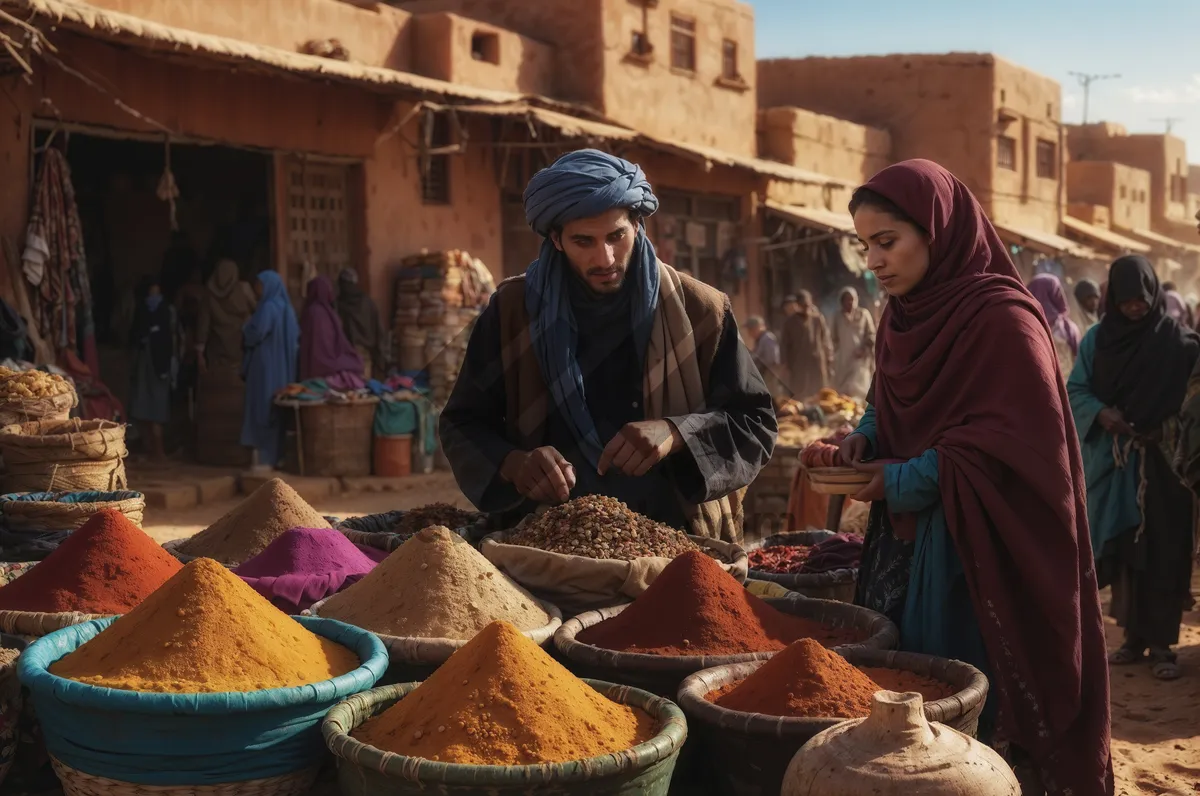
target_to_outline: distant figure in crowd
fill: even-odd
[[[1176,284],[1170,281],[1162,283],[1166,304],[1167,314],[1173,318],[1178,323],[1189,328],[1194,328],[1194,320],[1190,309],[1185,299],[1178,291]]]
[[[832,341],[835,357],[833,370],[834,386],[840,393],[860,399],[866,398],[874,370],[874,352],[876,328],[874,319],[869,311],[859,305],[858,292],[852,287],[846,287],[840,293],[840,311],[833,316]]]
[[[221,259],[206,284],[206,291],[201,304],[197,329],[196,351],[201,370],[229,368],[239,366],[242,360],[242,331],[246,322],[254,312],[256,302],[253,290],[246,282],[241,281],[237,264],[229,259]]]
[[[1094,280],[1084,278],[1078,281],[1074,290],[1075,299],[1079,309],[1081,332],[1086,333],[1090,328],[1098,323],[1101,304],[1101,288]]]
[[[171,421],[171,392],[178,370],[177,352],[179,343],[175,308],[166,301],[158,280],[148,276],[142,279],[138,287],[130,343],[135,352],[131,394],[128,409],[131,419],[139,424],[146,443],[148,456],[160,462],[166,458],[163,427]]]
[[[240,444],[256,450],[256,466],[261,469],[272,469],[278,464],[282,430],[273,402],[276,392],[296,380],[296,367],[300,334],[299,327],[282,279],[275,271],[265,270],[259,274],[255,286],[259,304],[243,330],[244,352],[242,362],[242,376],[246,384],[245,408]]]
[[[801,311],[799,295],[793,294],[786,295],[782,302],[782,308],[785,314],[785,319],[793,317]]]
[[[178,322],[179,332],[182,342],[179,382],[178,387],[183,390],[193,389],[196,385],[198,372],[198,360],[197,353],[199,320],[206,294],[203,278],[203,270],[197,263],[188,275],[186,281],[177,289],[174,299]]]
[[[609,495],[659,522],[707,537],[741,540],[742,494],[771,456],[778,430],[771,397],[740,336],[727,296],[659,261],[643,222],[659,205],[640,166],[594,149],[569,153],[533,177],[524,195],[527,222],[544,238],[539,255],[523,276],[503,281],[475,325],[458,380],[441,418],[441,439],[460,488],[479,510],[522,516],[541,504],[559,504],[576,495]]]
[[[384,378],[387,374],[389,356],[389,333],[383,322],[382,317],[374,301],[362,291],[358,284],[358,271],[347,267],[339,273],[337,308],[345,335],[358,352],[364,364],[364,378]]]
[[[746,336],[751,345],[753,359],[773,397],[781,397],[786,395],[786,388],[779,376],[781,369],[781,357],[780,346],[776,335],[769,330],[764,319],[759,316],[753,316],[746,320],[745,328]]]
[[[309,282],[306,293],[306,302],[300,318],[300,346],[299,377],[301,381],[312,379],[332,379],[341,383],[341,387],[351,387],[355,381],[360,387],[364,369],[363,360],[347,338],[334,304],[334,293],[332,284],[326,276],[318,276]]]
[[[1056,275],[1044,273],[1034,277],[1028,284],[1029,291],[1039,303],[1049,325],[1063,378],[1068,379],[1079,351],[1081,333],[1078,326],[1071,320],[1067,296],[1060,279]]]
[[[796,297],[797,311],[785,320],[782,336],[782,355],[789,374],[788,386],[799,399],[814,396],[820,389],[831,385],[830,372],[833,355],[832,343],[826,321],[813,302],[812,295],[807,291],[801,291]]]
[[[1172,468],[1180,435],[1179,413],[1187,392],[1188,378],[1200,357],[1200,336],[1175,320],[1168,312],[1166,297],[1149,261],[1139,256],[1125,256],[1111,264],[1105,317],[1083,339],[1080,356],[1069,383],[1073,413],[1083,446],[1092,537],[1101,587],[1112,585],[1111,613],[1125,632],[1124,642],[1109,658],[1114,665],[1128,665],[1148,658],[1155,678],[1176,679],[1180,673],[1171,645],[1177,644],[1184,602],[1190,595],[1194,497]]]
[[[872,503],[855,602],[887,614],[900,626],[900,649],[965,661],[983,670],[992,684],[979,733],[1003,749],[1022,780],[1025,794],[1112,794],[1108,674],[1103,623],[1088,529],[1081,456],[1049,329],[1037,302],[1026,290],[1004,244],[967,186],[930,160],[912,160],[886,168],[853,194],[850,210],[870,268],[890,296],[880,324],[876,374],[865,417],[841,446],[843,461],[874,477],[854,498]]]

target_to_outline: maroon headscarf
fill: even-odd
[[[1112,794],[1109,694],[1105,640],[1089,532],[1079,443],[1049,329],[1035,300],[1023,285],[1002,241],[969,190],[949,172],[930,161],[912,160],[883,169],[865,187],[891,200],[927,231],[931,239],[929,272],[910,294],[890,300],[881,319],[874,390],[879,458],[910,459],[934,448],[938,451],[940,489],[947,525],[963,564],[1000,698],[1000,735],[1031,754],[1049,794]],[[915,532],[915,516],[894,516],[897,533]]]
[[[334,302],[334,292],[332,284],[326,276],[318,276],[308,283],[305,305],[300,318],[300,345],[299,376],[301,380],[316,378],[329,378],[339,373],[348,371],[361,377],[364,371],[363,360],[344,333]]]

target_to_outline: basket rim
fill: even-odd
[[[200,796],[227,793],[230,786],[235,785],[245,788],[249,786],[274,786],[273,790],[279,792],[289,790],[298,782],[316,778],[320,771],[320,765],[312,765],[295,771],[273,776],[200,785],[185,784],[169,785],[144,785],[88,773],[66,763],[52,753],[48,753],[55,773],[61,780],[64,770],[67,777],[78,777],[100,782],[107,788],[119,788],[125,786],[133,788],[136,793],[182,796]],[[273,791],[270,787],[262,791],[263,795]]]
[[[633,563],[624,559],[599,559],[583,555],[560,553],[528,545],[514,544],[503,540],[516,528],[491,531],[481,539],[479,545],[481,550],[486,545],[496,545],[516,549],[528,550],[538,554],[588,562],[607,561],[616,561],[626,563]],[[701,546],[722,554],[722,559],[719,563],[726,567],[735,567],[742,561],[748,561],[747,551],[741,543],[685,534],[688,539]],[[711,542],[717,542],[728,547],[728,552],[707,543]],[[668,558],[664,556],[646,556],[645,558]]]
[[[447,648],[451,654],[469,643],[470,639],[465,640],[445,638],[389,635],[364,628],[358,628],[377,636],[391,655],[393,647],[421,641],[431,647],[441,645]],[[541,645],[552,639],[564,622],[563,613],[555,604],[534,596],[532,597],[550,617],[550,622],[541,627],[518,632]],[[301,615],[310,616],[341,622],[328,617],[320,617],[318,609],[335,595],[331,595],[315,603]],[[425,663],[428,661],[409,661],[415,663]]]
[[[676,694],[676,700],[687,716],[697,722],[724,730],[735,729],[743,734],[781,736],[795,733],[809,735],[849,720],[844,717],[796,717],[733,710],[708,701],[706,695],[733,682],[744,680],[768,661],[758,660],[738,664],[717,666],[694,673],[682,681]],[[960,687],[950,682],[957,690],[943,699],[924,702],[924,714],[929,721],[944,721],[946,716],[956,712],[964,716],[976,705],[982,706],[989,691],[989,683],[982,671],[966,662],[913,652],[867,649],[845,649],[839,654],[855,667],[884,668],[930,676],[917,669],[920,664],[945,663],[950,670],[962,675],[967,683]]]
[[[860,566],[838,568],[821,573],[775,573],[748,566],[748,578],[753,579],[808,588],[833,587],[846,584],[857,579]],[[837,532],[821,529],[788,531],[772,534],[746,546],[747,553],[778,547],[797,546],[801,537],[824,537],[812,543],[817,544],[837,536]]]
[[[345,763],[370,769],[386,776],[413,782],[437,783],[444,785],[480,785],[493,778],[518,778],[522,785],[554,784],[559,785],[594,781],[598,777],[643,771],[669,758],[681,749],[688,734],[686,715],[674,702],[641,689],[588,678],[579,679],[606,697],[620,704],[642,710],[661,725],[652,737],[628,749],[576,761],[513,766],[446,763],[384,751],[357,740],[343,726],[350,725],[351,731],[362,724],[352,724],[350,699],[341,701],[331,709],[321,723],[321,731],[330,752]],[[371,712],[372,717],[414,691],[421,683],[411,682],[374,688],[352,697],[372,708],[386,702],[390,703]]]
[[[81,707],[148,715],[180,714],[207,715],[254,713],[328,701],[335,697],[348,695],[374,684],[385,672],[389,663],[387,652],[380,640],[368,631],[328,618],[293,616],[307,630],[351,649],[359,659],[359,666],[341,675],[317,683],[247,692],[168,693],[134,691],[91,685],[55,675],[48,670],[51,665],[97,635],[119,617],[96,619],[56,631],[35,641],[20,658],[18,672],[21,683],[35,696],[49,697]],[[88,637],[67,648],[67,635],[73,633],[91,633]],[[348,634],[352,637],[353,645],[338,640],[336,636]]]
[[[610,650],[577,640],[578,633],[625,610],[631,603],[586,612],[567,620],[555,634],[554,641],[557,651],[570,661],[590,665],[613,665],[613,661],[603,662],[599,658],[617,656],[624,669],[642,672],[675,673],[691,674],[704,669],[767,659],[775,655],[777,651],[770,651],[720,655],[669,656]],[[899,642],[899,631],[885,615],[863,608],[832,600],[810,598],[796,592],[790,592],[787,596],[759,598],[769,605],[787,613],[811,619],[811,616],[786,610],[789,606],[811,603],[818,607],[837,607],[834,613],[845,613],[845,607],[856,608],[855,615],[872,617],[866,629],[868,636],[860,642],[832,647],[843,655],[845,650],[878,648],[890,649]]]
[[[79,418],[69,418],[65,419],[51,419],[33,420],[21,423],[16,423],[0,427],[0,443],[12,444],[19,439],[31,439],[44,440],[57,437],[66,439],[74,435],[84,433],[109,433],[124,432],[127,428],[127,424],[105,419],[84,420]],[[49,433],[27,433],[23,430],[26,426],[41,425],[50,425],[53,429],[53,424],[72,425],[74,429],[61,431],[56,428]]]
[[[134,501],[145,503],[145,494],[134,490],[57,490],[53,491],[17,492],[0,494],[0,507],[17,506],[23,507],[35,504],[52,505],[66,507],[124,503]],[[95,492],[102,497],[111,496],[106,499],[81,502],[69,502],[62,499],[66,496],[89,492]]]

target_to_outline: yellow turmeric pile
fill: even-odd
[[[127,614],[116,619],[108,628],[50,667],[52,674],[97,686],[135,691],[177,693],[244,692],[309,684],[345,674],[360,665],[353,651],[311,632],[281,611],[223,566],[208,558],[191,562]]]
[[[382,750],[443,762],[483,765],[524,765],[567,762],[622,751],[648,740],[656,731],[654,719],[644,712],[611,701],[574,676],[510,624],[497,621],[488,625],[409,695],[352,733],[358,740]]]

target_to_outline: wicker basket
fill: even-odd
[[[387,672],[381,680],[381,684],[389,684],[424,681],[455,652],[466,644],[468,640],[437,638],[397,637],[371,631],[381,640],[389,655],[390,662]],[[521,632],[522,634],[543,648],[551,649],[556,631],[562,626],[561,609],[550,603],[538,599],[539,604],[550,617],[550,622],[544,627]],[[320,609],[330,598],[314,603],[304,614],[314,616],[320,616]]]
[[[578,676],[607,680],[645,689],[671,699],[685,678],[699,671],[713,667],[770,658],[775,652],[748,653],[718,656],[670,656],[614,651],[576,641],[576,636],[585,629],[617,615],[628,607],[623,605],[587,612],[565,622],[555,635],[555,647],[569,669]],[[796,593],[784,598],[766,598],[765,602],[780,611],[815,621],[827,627],[857,630],[865,634],[864,640],[856,644],[837,647],[839,652],[858,648],[893,649],[900,639],[896,626],[884,615],[861,607],[833,601],[808,599]]]
[[[658,732],[653,738],[628,750],[570,763],[517,766],[483,766],[443,763],[385,752],[356,740],[349,734],[367,719],[382,712],[413,691],[418,683],[388,686],[365,692],[335,705],[323,722],[322,730],[327,746],[339,760],[339,777],[342,796],[417,796],[430,793],[460,796],[496,796],[500,794],[544,795],[581,794],[588,796],[667,796],[677,758],[688,732],[683,714],[674,703],[646,692],[599,681],[585,681],[611,700],[642,710],[658,720]]]
[[[127,455],[124,425],[104,420],[72,420],[38,421],[0,428],[0,454],[3,458],[6,472],[4,483],[6,492],[69,491],[122,491],[127,485],[124,460]]]
[[[310,790],[320,770],[318,766],[283,775],[239,782],[208,785],[162,786],[139,785],[87,774],[72,768],[51,755],[51,763],[66,796],[300,796]]]
[[[16,533],[32,533],[48,531],[76,530],[95,514],[104,509],[114,509],[120,512],[136,525],[141,528],[144,515],[145,499],[141,493],[132,491],[115,492],[75,493],[71,492],[47,492],[24,494],[10,494],[0,496],[0,512],[9,531]],[[87,499],[70,503],[67,498],[82,497]]]
[[[45,398],[26,400],[10,400],[0,403],[0,426],[4,426],[42,420],[66,420],[74,407],[78,405],[78,394],[73,389],[69,392]]]
[[[99,615],[77,612],[57,612],[51,613],[8,610],[0,610],[0,633],[6,633],[29,639],[37,639],[62,629],[102,617]]]
[[[687,678],[678,690],[678,701],[688,718],[693,735],[720,779],[719,792],[742,796],[780,792],[787,767],[798,750],[816,734],[845,720],[841,718],[802,718],[771,716],[730,710],[706,701],[706,694],[747,677],[766,662],[755,661],[704,670]],[[841,651],[845,658],[854,665],[905,670],[951,684],[957,690],[951,696],[923,705],[928,721],[936,721],[969,735],[975,736],[988,691],[988,681],[980,670],[965,663],[913,653],[859,649]]]
[[[858,574],[858,567],[833,570],[825,573],[807,574],[779,574],[756,570],[751,567],[748,578],[776,583],[792,591],[812,598],[836,600],[849,603],[854,600]],[[769,536],[760,541],[746,546],[748,554],[755,549],[797,545],[812,546],[835,536],[833,531],[819,530],[781,533]]]
[[[302,405],[299,410],[300,434],[304,466],[304,475],[324,477],[361,477],[370,475],[372,462],[371,451],[374,415],[378,399],[372,398],[350,403],[315,403]]]
[[[19,738],[19,723],[22,707],[22,694],[17,674],[17,659],[0,666],[0,785],[2,785],[15,759]],[[26,641],[13,636],[0,634],[0,648],[7,649],[24,650]]]

